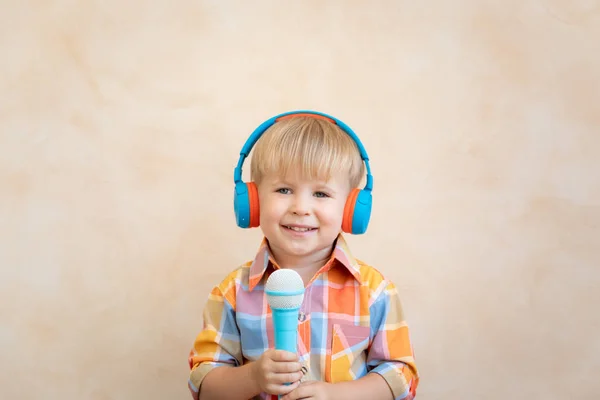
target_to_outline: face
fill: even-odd
[[[334,242],[341,230],[344,207],[351,188],[347,176],[343,174],[335,175],[327,182],[311,181],[303,180],[293,176],[285,178],[277,176],[265,176],[258,186],[258,190],[260,209],[260,226],[269,243],[273,255],[281,267],[291,267],[309,264],[324,260],[328,257]]]

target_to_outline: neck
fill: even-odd
[[[289,268],[297,272],[302,278],[305,285],[309,283],[312,278],[329,260],[331,256],[333,247],[332,248],[324,249],[309,256],[297,256],[281,254],[277,249],[270,246],[270,251],[278,266],[283,269]]]

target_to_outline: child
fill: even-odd
[[[301,399],[414,399],[419,380],[407,327],[396,287],[377,270],[352,256],[341,232],[364,234],[370,217],[372,180],[366,153],[359,140],[348,126],[331,116],[311,111],[298,111],[277,115],[259,126],[243,148],[235,173],[235,208],[238,226],[246,228],[260,226],[264,238],[254,258],[233,271],[211,291],[203,315],[203,329],[196,338],[189,356],[190,376],[188,385],[194,399],[278,399],[288,400]],[[274,349],[271,311],[263,291],[269,274],[279,268],[290,268],[299,273],[305,284],[305,296],[299,313],[297,354]],[[241,182],[241,165],[255,143],[251,171],[252,183]],[[364,190],[356,189],[366,172],[367,180]]]

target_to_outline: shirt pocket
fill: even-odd
[[[366,366],[367,352],[370,342],[370,327],[341,324],[333,324],[332,331],[331,352],[328,356],[328,374],[327,381],[333,383],[358,379],[366,374]]]

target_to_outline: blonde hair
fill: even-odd
[[[264,132],[255,145],[251,161],[251,179],[258,184],[265,175],[272,173],[285,177],[290,173],[299,173],[301,178],[312,180],[329,180],[334,173],[347,173],[351,188],[357,187],[363,177],[365,168],[357,146],[353,139],[337,125],[325,119],[306,116],[295,116],[277,122]]]

